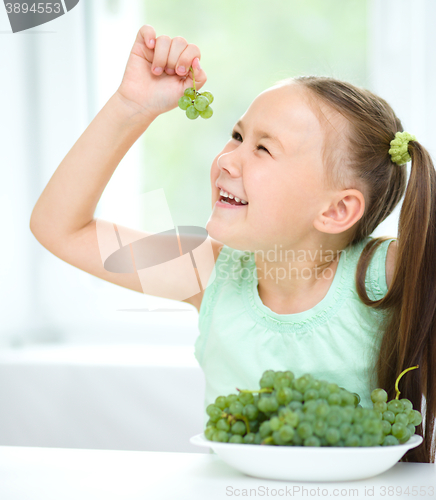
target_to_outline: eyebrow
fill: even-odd
[[[284,151],[283,145],[277,137],[272,136],[268,133],[257,129],[253,132],[260,138],[258,139],[264,139],[262,138],[268,139],[274,142]],[[241,120],[239,120],[235,125],[240,127],[242,131],[244,130],[243,125]]]

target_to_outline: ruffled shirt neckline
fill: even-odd
[[[243,280],[242,293],[242,297],[247,311],[254,320],[259,323],[270,329],[281,332],[303,332],[309,330],[326,322],[328,318],[335,314],[343,303],[347,294],[347,288],[345,284],[350,277],[347,271],[351,264],[351,252],[354,248],[349,246],[345,250],[341,252],[335,275],[327,293],[320,302],[310,309],[298,313],[288,314],[279,314],[273,311],[261,301],[258,291],[258,277],[254,253],[250,253],[250,258],[246,261],[246,265],[250,270],[248,279]]]

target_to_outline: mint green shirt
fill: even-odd
[[[238,392],[235,388],[255,390],[259,387],[259,381],[263,372],[268,369],[287,371],[291,370],[297,378],[305,373],[311,373],[314,377],[336,383],[349,391],[358,393],[363,407],[373,408],[369,393],[377,387],[374,367],[381,339],[378,329],[383,312],[375,310],[363,304],[357,294],[355,279],[357,263],[364,246],[373,238],[368,236],[365,240],[342,251],[333,280],[325,297],[311,309],[296,314],[277,314],[263,304],[258,293],[258,279],[254,253],[236,250],[224,245],[215,264],[215,272],[211,276],[200,307],[198,323],[200,334],[195,343],[195,355],[205,375],[205,408],[219,396]],[[391,238],[381,244],[371,260],[366,277],[367,295],[373,300],[382,298],[387,292],[386,275],[386,258],[388,245],[397,238]],[[204,413],[205,422],[209,419]]]

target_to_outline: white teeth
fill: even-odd
[[[230,198],[231,199],[235,199],[236,202],[240,202],[245,205],[246,204],[248,204],[248,202],[244,200],[240,199],[232,194],[228,193],[221,189],[220,190],[220,195],[226,197]]]

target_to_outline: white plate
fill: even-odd
[[[190,438],[190,442],[195,445],[212,448],[224,462],[247,475],[261,478],[300,481],[347,481],[368,478],[382,473],[395,465],[408,450],[418,446],[422,443],[423,439],[420,435],[414,435],[404,444],[389,446],[355,447],[329,447],[281,446],[227,443],[215,442],[207,440],[202,433]]]

